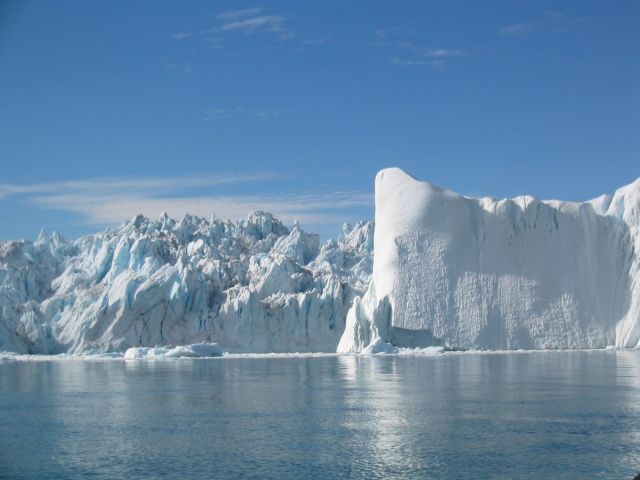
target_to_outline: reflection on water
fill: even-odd
[[[170,478],[181,477],[240,478],[492,478],[632,478],[640,469],[640,351],[610,352],[547,352],[500,354],[449,354],[432,357],[353,357],[224,359],[134,362],[108,361],[0,362],[0,478]]]

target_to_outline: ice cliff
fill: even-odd
[[[438,345],[455,349],[545,349],[567,348],[638,347],[640,335],[640,179],[608,196],[581,203],[539,200],[526,196],[503,200],[469,198],[416,180],[398,168],[382,170],[376,177],[373,279],[363,299],[356,298],[348,314],[346,328],[338,347],[338,352],[384,351],[393,347],[418,347]]]
[[[444,349],[523,349],[639,347],[640,335],[640,179],[610,195],[582,203],[539,200],[526,196],[503,200],[469,198],[416,180],[397,168],[382,170],[376,177],[376,229],[370,222],[346,227],[341,238],[320,244],[319,236],[305,232],[296,223],[289,229],[270,214],[259,212],[237,222],[186,216],[177,222],[164,214],[156,221],[138,216],[118,227],[68,242],[59,235],[41,234],[37,241],[0,241],[0,350],[22,353],[83,353],[126,352],[132,357],[195,356],[205,352],[333,352],[397,352],[399,348],[430,347],[432,352]]]
[[[155,221],[139,216],[117,228],[68,242],[58,235],[41,234],[37,241],[0,241],[0,350],[29,353],[123,352],[129,348],[195,344],[215,341],[225,352],[285,352],[334,351],[344,328],[344,319],[354,297],[363,293],[368,285],[372,268],[373,224],[360,223],[353,228],[346,226],[343,237],[320,244],[318,235],[304,232],[296,223],[290,230],[271,215],[258,212],[237,223],[187,216],[177,223],[165,214]]]

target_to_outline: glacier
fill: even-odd
[[[530,196],[502,200],[466,197],[416,179],[396,167],[378,172],[375,183],[375,214],[374,259],[372,280],[364,296],[356,298],[347,315],[345,331],[336,350],[341,353],[393,351],[398,348],[414,348],[434,346],[457,350],[492,349],[565,349],[619,347],[639,347],[640,334],[640,179],[608,196],[585,202],[541,201]]]
[[[43,231],[36,241],[0,241],[0,352],[77,356],[116,356],[129,359],[216,356],[224,354],[277,354],[330,352],[372,354],[431,354],[454,350],[639,348],[640,340],[640,180],[588,202],[543,201],[527,196],[501,200],[466,197],[416,179],[398,168],[379,171],[375,183],[375,221],[344,226],[341,237],[321,243],[318,235],[304,231],[297,222],[288,227],[269,213],[255,212],[236,222],[187,215],[177,222],[164,213],[155,221],[139,215],[121,225],[71,241]]]
[[[139,215],[117,228],[69,241],[56,234],[48,236],[45,232],[35,241],[0,241],[0,350],[26,354],[99,354],[128,351],[130,358],[200,355],[205,350],[212,355],[217,352],[334,352],[344,328],[346,313],[355,297],[363,294],[368,286],[372,269],[373,224],[365,222],[345,226],[341,238],[321,243],[318,235],[305,232],[296,222],[290,229],[268,213],[256,212],[237,222],[201,218],[188,215],[178,222],[163,213],[157,221]]]

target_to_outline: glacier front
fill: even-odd
[[[196,356],[206,353],[331,352],[395,353],[421,348],[424,353],[452,349],[531,349],[639,347],[640,337],[640,179],[610,195],[582,203],[538,200],[527,196],[504,200],[468,198],[417,180],[397,168],[382,170],[376,177],[376,222],[346,226],[341,238],[320,243],[318,235],[307,233],[296,223],[290,229],[268,213],[256,212],[236,222],[186,216],[178,222],[164,214],[156,221],[138,215],[121,226],[71,241],[44,233],[35,241],[0,241],[0,351],[41,354],[129,352],[129,357]]]
[[[415,179],[398,168],[389,168],[378,173],[375,184],[375,207],[374,262],[372,280],[363,298],[356,298],[347,316],[345,331],[338,346],[338,352],[361,352],[371,345],[415,348],[437,345],[453,349],[534,349],[638,347],[640,337],[640,179],[608,196],[582,203],[538,200],[528,195],[504,200],[466,197]]]
[[[355,296],[363,294],[368,285],[372,269],[373,225],[365,222],[345,227],[341,238],[320,243],[318,235],[305,232],[297,223],[290,229],[268,213],[256,212],[237,222],[186,216],[178,222],[164,214],[156,221],[138,215],[119,227],[68,242],[59,235],[41,234],[37,241],[0,241],[0,351],[35,354],[129,352],[132,357],[200,355],[213,345],[225,352],[334,352],[343,331],[346,313]]]

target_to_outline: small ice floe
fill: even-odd
[[[134,347],[127,350],[124,355],[124,360],[147,359],[174,358],[195,358],[218,357],[223,355],[223,351],[217,343],[200,343],[196,344],[180,346],[148,347]]]
[[[372,354],[393,354],[398,353],[398,349],[389,343],[385,342],[379,337],[378,337],[361,351],[361,354],[365,355]]]
[[[423,356],[443,354],[447,349],[442,346],[433,346],[413,348],[397,347],[385,341],[378,337],[359,353],[363,355],[382,354],[409,355],[418,355]]]

